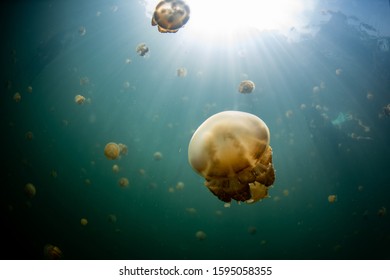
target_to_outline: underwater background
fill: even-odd
[[[2,137],[0,197],[2,238],[0,251],[2,259],[50,259],[45,250],[49,244],[60,249],[58,258],[67,259],[390,259],[390,224],[387,210],[390,206],[390,118],[385,108],[390,102],[390,7],[388,1],[318,1],[311,11],[310,20],[303,28],[292,27],[287,33],[250,29],[228,37],[212,38],[190,33],[192,13],[188,25],[173,34],[158,33],[142,1],[12,1],[0,3],[2,23],[1,70],[3,82],[0,106]],[[204,179],[193,170],[188,162],[187,148],[193,133],[208,117],[225,110],[238,110],[254,114],[264,120],[270,130],[276,179],[267,199],[253,204],[232,202],[228,208],[204,186]],[[127,153],[112,161],[104,156],[104,147],[109,141],[127,145]],[[238,93],[238,84],[247,78],[257,85],[251,94]],[[150,50],[145,56],[139,56],[135,48],[144,42]],[[85,97],[84,104],[77,104],[74,97],[79,94]],[[36,193],[26,192],[25,185],[34,184]],[[128,178],[129,186],[119,186],[120,178]],[[178,68],[186,68],[185,75],[177,75]],[[119,165],[119,172],[113,172],[113,164]],[[199,239],[198,230],[205,234]]]

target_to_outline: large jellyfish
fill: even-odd
[[[193,135],[189,144],[188,153],[189,162],[195,171],[206,179],[205,184],[211,192],[221,200],[230,203],[232,199],[252,203],[268,197],[268,187],[274,183],[275,175],[272,160],[272,149],[269,145],[270,135],[268,127],[261,119],[254,115],[248,113],[237,111],[226,111],[215,114],[202,123]]]
[[[178,0],[164,0],[159,2],[155,9],[152,20],[151,24],[158,27],[158,31],[162,33],[175,33],[182,27],[186,24],[189,19],[190,13],[190,9],[188,5],[184,1]]]

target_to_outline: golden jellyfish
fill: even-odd
[[[120,154],[122,155],[126,155],[128,153],[128,149],[127,145],[120,143],[118,143],[118,145],[120,149]]]
[[[257,230],[258,229],[254,226],[249,226],[248,229],[248,233],[252,235],[256,234]]]
[[[387,212],[387,209],[383,206],[378,210],[377,215],[381,217],[386,216]]]
[[[112,171],[115,173],[118,173],[120,170],[119,166],[116,164],[115,163],[112,167]]]
[[[153,15],[151,24],[158,27],[158,31],[162,33],[175,33],[188,22],[190,15],[190,9],[188,5],[184,1],[178,0],[164,0],[160,1],[156,7]]]
[[[187,75],[187,69],[183,67],[179,68],[178,68],[176,72],[178,77],[186,77]]]
[[[114,160],[118,158],[120,154],[120,149],[119,145],[113,142],[109,142],[111,143],[107,143],[104,150],[104,153],[107,158],[111,160]]]
[[[36,194],[36,190],[35,186],[31,183],[27,183],[24,188],[25,195],[26,194],[29,198],[33,198]]]
[[[329,195],[328,197],[328,201],[329,203],[333,203],[337,201],[337,195]]]
[[[33,141],[34,136],[32,132],[31,131],[27,131],[29,132],[26,132],[25,137],[26,139],[31,141],[32,139]]]
[[[138,55],[143,57],[144,56],[149,52],[149,49],[145,43],[141,43],[139,44],[138,44],[136,48],[136,53],[137,51]]]
[[[46,244],[44,247],[44,255],[46,259],[56,260],[61,259],[62,259],[63,255],[61,249],[54,245],[50,244]]]
[[[87,179],[84,180],[84,184],[88,186],[91,185],[91,180],[87,178]]]
[[[88,224],[88,220],[86,218],[82,218],[80,221],[80,223],[82,226],[86,226]]]
[[[129,184],[129,180],[125,177],[121,177],[118,182],[119,186],[124,188],[128,186]]]
[[[83,104],[85,102],[86,98],[84,96],[80,95],[76,95],[74,99],[75,101],[75,103],[79,104]]]
[[[199,240],[205,240],[207,236],[205,232],[201,230],[200,230],[195,233],[195,237]]]
[[[153,155],[154,159],[157,161],[161,160],[163,157],[162,153],[160,152],[155,152]]]
[[[247,80],[245,80],[241,82],[238,89],[239,92],[244,94],[248,94],[253,92],[255,88],[255,85],[253,81]]]
[[[185,184],[181,181],[179,181],[176,185],[176,189],[179,190],[183,190],[185,186]]]
[[[225,111],[216,114],[210,117],[200,125],[193,135],[189,144],[188,151],[188,155],[189,163],[198,174],[205,178],[205,184],[210,191],[221,200],[229,204],[232,199],[249,203],[252,203],[268,197],[268,189],[274,182],[275,178],[275,174],[272,162],[272,149],[269,144],[270,140],[270,135],[269,130],[265,122],[253,114],[237,111]]]
[[[14,101],[18,103],[19,102],[21,101],[21,94],[18,92],[16,92],[13,97]]]
[[[116,223],[117,222],[117,218],[116,215],[112,214],[111,214],[109,215],[108,216],[108,221],[111,223]]]

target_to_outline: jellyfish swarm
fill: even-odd
[[[195,171],[206,179],[205,184],[211,192],[221,200],[225,202],[229,202],[233,199],[237,201],[244,201],[248,203],[252,203],[268,197],[268,187],[274,183],[275,175],[272,160],[272,149],[269,145],[270,135],[268,127],[261,119],[254,115],[248,113],[237,111],[225,111],[213,115],[200,125],[193,135],[189,144],[188,153],[189,162]]]
[[[164,0],[159,2],[155,9],[152,20],[151,24],[158,27],[158,31],[162,33],[175,33],[182,27],[186,24],[189,19],[190,13],[190,9],[188,5],[184,1],[178,0]]]

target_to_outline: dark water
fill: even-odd
[[[380,215],[390,204],[390,175],[388,162],[390,155],[390,117],[384,116],[383,107],[390,103],[390,39],[387,32],[390,26],[390,10],[387,1],[372,1],[388,12],[389,18],[383,22],[368,22],[341,9],[349,1],[341,2],[334,11],[330,3],[327,12],[315,11],[316,24],[308,27],[316,30],[315,35],[291,29],[290,39],[278,32],[249,30],[230,42],[193,37],[184,28],[175,34],[162,34],[152,27],[139,1],[16,1],[2,5],[2,73],[3,83],[0,107],[2,133],[1,220],[1,259],[44,259],[43,249],[46,244],[56,245],[62,250],[64,259],[390,259],[390,215]],[[268,199],[252,205],[233,203],[229,209],[203,185],[203,179],[192,170],[187,158],[187,147],[194,130],[208,117],[223,110],[239,110],[255,114],[264,120],[270,128],[276,178]],[[127,144],[128,153],[115,161],[108,160],[102,151],[108,141]],[[257,87],[251,95],[241,95],[237,90],[240,81],[247,78],[253,80]],[[147,57],[138,56],[134,48],[143,41],[150,47]],[[36,186],[36,194],[32,199],[25,196],[24,187],[29,181]],[[85,96],[88,102],[80,106],[73,101],[76,93]],[[361,14],[373,12],[353,2],[353,10]],[[129,187],[121,188],[117,182],[122,177],[128,177]],[[175,76],[178,67],[186,67],[187,77]],[[195,233],[201,229],[207,234],[206,240],[197,240]],[[162,152],[162,161],[154,160],[153,153]],[[335,203],[327,202],[330,194],[338,195]],[[18,91],[22,100],[16,103],[12,97]],[[112,171],[112,164],[119,164],[119,174]],[[24,136],[29,130],[34,134],[31,141]],[[82,25],[87,29],[83,37],[78,30]],[[184,189],[176,189],[177,182],[184,182]],[[86,227],[80,224],[81,217],[88,220]],[[109,220],[109,215],[115,215],[116,222]],[[79,84],[85,76],[89,83]]]

